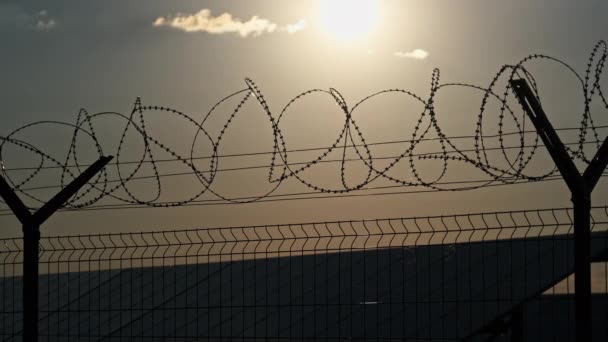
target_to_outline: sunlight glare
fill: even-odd
[[[377,20],[377,0],[321,0],[320,7],[320,18],[325,30],[340,40],[347,41],[353,40],[362,36],[370,32],[376,24]]]

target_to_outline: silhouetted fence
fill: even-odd
[[[310,89],[292,97],[280,111],[272,111],[261,89],[251,79],[245,79],[246,87],[219,100],[203,115],[191,115],[167,106],[144,105],[138,97],[130,113],[80,111],[73,123],[44,120],[27,124],[0,138],[0,205],[0,216],[15,215],[23,225],[24,248],[11,239],[4,270],[2,298],[11,304],[4,315],[7,337],[23,332],[23,341],[37,341],[39,320],[47,326],[44,336],[102,338],[133,336],[164,339],[197,337],[329,339],[385,338],[448,339],[482,335],[511,336],[514,341],[546,330],[525,331],[531,324],[526,314],[530,302],[571,272],[570,254],[574,248],[576,283],[576,340],[591,341],[591,263],[602,254],[603,232],[590,233],[591,194],[608,165],[608,140],[599,133],[608,126],[596,120],[608,106],[601,87],[608,45],[602,40],[593,47],[583,74],[563,61],[547,55],[532,54],[511,65],[503,65],[487,86],[441,82],[438,68],[432,72],[429,94],[420,95],[406,89],[384,89],[368,95],[350,105],[337,89]],[[296,236],[297,226],[240,228],[59,238],[42,240],[46,289],[38,287],[38,242],[40,226],[55,210],[105,210],[234,204],[436,191],[450,191],[563,179],[572,195],[574,220],[560,221],[574,226],[574,233],[556,231],[545,235],[545,223],[531,224],[525,215],[511,226],[513,236],[503,236],[506,217],[497,220],[498,227],[461,227],[461,222],[447,223],[426,219],[428,231],[419,229],[417,220],[399,230],[392,227],[394,220],[364,221],[358,229],[354,223],[321,223],[300,227],[302,236]],[[532,61],[556,64],[580,80],[580,125],[554,129],[540,101],[539,85],[528,68]],[[304,99],[328,98],[344,121],[337,126],[336,137],[322,146],[298,146],[288,128],[295,126],[284,119],[300,111]],[[449,135],[437,101],[439,93],[451,88],[467,89],[481,96],[472,135]],[[369,127],[360,114],[365,105],[390,95],[413,101],[403,108],[412,125],[398,128],[398,139],[384,140],[393,134],[392,129]],[[255,152],[226,153],[227,130],[240,118],[247,102],[261,110],[264,125],[256,126],[255,146],[266,149]],[[228,171],[235,180],[247,180],[243,195],[215,187]],[[102,140],[100,118],[117,119],[120,134]],[[167,119],[185,124],[178,143],[164,134]],[[48,136],[51,128],[69,129],[65,142],[35,141]],[[219,164],[236,157],[259,157],[263,164]],[[262,183],[234,174],[238,172],[268,172]],[[152,128],[149,118],[162,114],[161,133]],[[518,235],[520,226],[542,231],[538,236]],[[300,188],[291,192],[278,192],[288,180]],[[23,290],[21,307],[14,303],[19,285]],[[49,202],[42,193],[61,189]],[[22,255],[23,281],[15,269]],[[25,154],[36,159],[34,164],[21,164]],[[554,163],[547,164],[542,149],[541,141]],[[569,333],[553,329],[555,337],[570,337]],[[179,187],[163,185],[180,176]],[[191,179],[186,191],[181,191],[183,177]],[[323,177],[314,177],[312,171],[326,170]],[[558,326],[570,330],[570,318]],[[535,264],[527,262],[529,254],[537,257]],[[240,134],[239,145],[251,137]],[[140,186],[143,179],[151,181],[150,186]],[[38,304],[39,292],[47,305]],[[404,187],[418,187],[414,190],[396,191]],[[206,286],[206,296],[198,292]]]
[[[74,236],[42,237],[40,247],[39,329],[41,341],[107,341],[130,340],[154,341],[293,340],[484,340],[488,339],[573,340],[574,331],[572,212],[569,208],[512,212],[317,223]],[[1,293],[0,338],[4,341],[20,340],[22,332],[22,239],[0,239]],[[608,336],[608,276],[606,260],[608,249],[608,211],[605,206],[592,209],[593,302],[594,340],[606,340]]]

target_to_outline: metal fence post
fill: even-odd
[[[81,174],[34,213],[32,214],[4,178],[0,174],[0,195],[22,224],[23,228],[24,253],[23,268],[23,318],[22,337],[24,342],[38,342],[38,308],[39,254],[40,226],[54,213],[64,205],[69,199],[110,161],[113,157],[107,157],[101,157]]]
[[[575,332],[577,341],[591,341],[592,332],[591,315],[591,266],[590,243],[591,233],[590,220],[591,194],[600,177],[608,165],[608,137],[603,143],[596,153],[583,174],[580,173],[559,137],[547,117],[535,94],[524,79],[513,79],[510,83],[520,103],[532,122],[572,194],[574,216],[575,292]]]
[[[575,279],[575,332],[577,337],[577,341],[591,341],[592,334],[591,329],[591,259],[590,250],[591,246],[590,223],[590,212],[591,208],[590,193],[584,190],[573,194],[574,228],[574,247]]]
[[[525,336],[524,335],[524,309],[522,305],[514,311],[511,317],[511,342],[519,342],[524,341]]]
[[[24,236],[23,277],[23,341],[36,341],[38,336],[38,324],[33,323],[38,321],[38,309],[39,255],[39,245],[40,235],[39,226],[34,224],[23,224],[23,231]]]

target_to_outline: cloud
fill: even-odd
[[[415,50],[407,52],[398,51],[398,52],[393,53],[394,56],[400,58],[410,58],[420,60],[426,59],[429,55],[429,52],[426,51],[422,49],[415,49]]]
[[[41,10],[37,12],[33,12],[27,11],[20,6],[0,5],[0,27],[5,26],[23,30],[44,31],[48,31],[55,28],[58,24],[57,20],[50,15],[47,10]]]
[[[33,18],[35,22],[36,23],[32,25],[32,29],[33,28],[40,31],[47,31],[52,29],[56,27],[57,23],[55,19],[49,16],[47,11],[45,10],[41,10],[43,11],[38,12]]]
[[[300,31],[306,28],[307,23],[306,22],[303,18],[296,23],[294,24],[289,24],[284,27],[283,30],[290,34],[292,34]]]
[[[281,27],[267,19],[254,16],[250,19],[245,21],[235,18],[229,13],[224,13],[218,16],[212,16],[210,9],[204,9],[194,14],[178,14],[174,16],[159,17],[154,20],[153,27],[169,27],[186,32],[205,32],[211,34],[215,34],[234,33],[244,37],[252,36],[256,37],[266,33],[272,33],[278,31],[283,31],[292,34],[300,31],[305,28],[306,24],[304,20],[300,20],[299,22]]]

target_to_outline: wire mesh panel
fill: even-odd
[[[23,247],[21,239],[4,239],[0,241],[0,261],[1,265],[0,272],[0,288],[1,314],[0,321],[1,327],[0,331],[2,339],[9,339],[21,336],[21,323],[23,318],[22,305],[22,280],[20,276],[22,269],[22,255]]]
[[[77,236],[47,237],[41,240],[39,327],[42,341],[104,341],[137,340],[146,341],[301,340],[501,340],[523,336],[527,340],[573,340],[573,273],[572,215],[568,208],[530,211],[338,222]],[[21,339],[21,243],[19,239],[5,239],[1,243],[2,281],[0,336],[4,342]],[[594,208],[593,213],[592,254],[594,258],[594,338],[606,340],[608,327],[606,254],[608,249],[608,213],[606,208]]]

